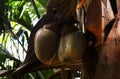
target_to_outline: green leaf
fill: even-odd
[[[2,47],[0,47],[0,60],[3,59],[3,60],[8,58],[12,60],[15,60],[15,61],[20,61],[11,55],[7,50],[7,49],[3,49]],[[1,62],[1,61],[0,61]]]
[[[21,18],[18,19],[18,23],[21,24],[29,30],[31,31],[33,27],[31,18],[30,17],[27,11],[24,11],[24,13]]]
[[[43,7],[46,8],[46,4],[48,0],[38,0]]]

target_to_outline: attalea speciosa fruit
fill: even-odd
[[[61,62],[69,62],[67,63],[72,62],[74,62],[81,61],[81,60],[83,56],[83,54],[85,50],[87,45],[86,44],[85,34],[81,33],[83,32],[78,31],[74,31],[69,33],[68,33],[64,35],[61,37],[59,46],[58,51],[58,57]]]
[[[55,59],[57,55],[56,53],[57,53],[58,36],[56,32],[55,34],[55,30],[58,31],[55,29],[59,29],[55,26],[57,25],[55,23],[51,24],[53,23],[49,24],[47,24],[43,26],[45,27],[40,29],[36,32],[34,41],[35,51],[36,57],[43,63],[48,65],[53,63],[56,59]]]

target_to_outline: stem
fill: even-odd
[[[40,18],[40,15],[36,5],[34,0],[31,0],[31,2],[34,8],[38,18]]]
[[[11,31],[12,35],[16,37],[18,41],[18,42],[23,48],[26,53],[27,53],[27,52],[23,45],[19,40],[17,36]]]

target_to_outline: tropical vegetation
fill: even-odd
[[[28,45],[28,41],[30,34],[30,33],[32,29],[38,21],[41,16],[45,13],[46,5],[47,0],[0,0],[0,69],[1,71],[5,70],[16,69],[23,60],[25,59],[27,47]],[[46,79],[55,71],[52,69],[48,70],[38,71],[37,72],[29,73],[23,75],[18,78],[12,77],[0,77],[0,79],[34,79]]]

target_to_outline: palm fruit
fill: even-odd
[[[63,35],[62,36],[60,40],[60,42],[58,50],[58,56],[60,61],[63,62],[76,62],[77,59],[78,61],[82,59],[82,56],[84,52],[86,47],[86,43],[85,36],[82,32],[78,31],[73,31],[68,33],[67,33]]]
[[[54,60],[55,62],[55,59],[57,55],[56,56],[57,51],[58,37],[57,33],[59,30],[59,28],[57,28],[57,24],[55,23],[51,23],[44,25],[45,26],[41,29],[40,29],[36,32],[34,41],[35,51],[36,56],[41,62],[45,64],[49,64],[53,63]]]

